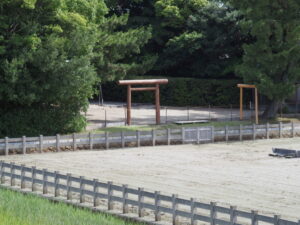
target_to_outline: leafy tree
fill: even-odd
[[[295,83],[299,81],[300,75],[300,2],[297,0],[262,0],[258,1],[238,0],[230,0],[244,15],[246,19],[244,24],[245,28],[251,31],[251,35],[256,39],[254,43],[244,45],[244,49],[245,53],[243,59],[243,63],[237,68],[237,72],[244,78],[245,82],[257,85],[259,92],[265,95],[270,99],[270,103],[264,113],[262,117],[269,118],[275,117],[279,107],[279,103],[292,94],[295,90]]]
[[[126,18],[114,16],[107,18],[108,9],[103,0],[2,0],[0,4],[0,136],[8,135],[12,136],[46,134],[62,133],[78,131],[84,127],[86,122],[81,112],[86,110],[88,105],[88,98],[94,93],[93,85],[101,79],[114,79],[119,74],[123,75],[138,66],[130,61],[140,51],[139,47],[146,43],[150,36],[150,30],[142,28],[126,30],[121,27],[126,23]],[[122,69],[123,74],[118,72]]]
[[[234,66],[241,61],[241,58],[243,53],[242,44],[250,41],[249,35],[242,35],[240,26],[237,24],[243,19],[238,12],[228,4],[220,3],[220,1],[210,1],[207,5],[201,8],[196,12],[190,15],[186,23],[187,31],[170,39],[167,43],[161,58],[166,60],[160,60],[159,67],[162,68],[170,74],[174,74],[178,76],[188,76],[218,78],[231,78],[235,76],[234,71]]]

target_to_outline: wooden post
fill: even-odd
[[[85,187],[84,180],[84,176],[80,176],[80,203],[84,203],[85,201],[84,191]]]
[[[255,89],[255,115],[256,123],[257,125],[259,121],[258,120],[258,91],[256,87]]]
[[[47,189],[48,186],[47,181],[48,183],[47,169],[43,169],[43,194],[48,194],[48,187]]]
[[[173,194],[172,197],[172,225],[177,225],[177,218],[176,211],[178,208],[177,201],[178,195]]]
[[[122,198],[123,202],[122,206],[124,215],[126,213],[128,213],[128,207],[126,201],[128,197],[128,195],[127,191],[128,185],[123,185],[122,188]]]
[[[36,172],[36,168],[34,165],[32,168],[32,182],[31,180],[32,184],[32,188],[31,188],[33,193],[34,192],[36,191],[36,186],[35,188],[36,184],[35,186]]]
[[[60,136],[58,133],[56,136],[56,151],[59,152],[60,150]]]
[[[253,131],[252,129],[253,133],[253,140],[257,139],[256,138],[256,124],[253,124]]]
[[[75,151],[77,146],[76,143],[76,135],[74,132],[72,136],[73,140],[73,151]]]
[[[236,208],[235,206],[230,206],[230,223],[231,225],[235,225],[237,223]]]
[[[224,132],[225,130],[225,141],[228,142],[229,138],[228,129],[228,125],[226,125],[225,128]]]
[[[155,217],[155,221],[160,221],[161,219],[159,208],[160,204],[160,200],[159,197],[160,193],[159,191],[155,191],[155,208],[154,213]]]
[[[217,216],[217,213],[215,207],[216,209],[216,204],[215,202],[211,202],[210,205],[210,223],[211,225],[215,225],[216,224],[215,220]]]
[[[239,129],[239,140],[242,141],[243,141],[243,126],[244,125],[240,124]]]
[[[105,132],[105,142],[106,144],[105,145],[106,149],[109,149],[109,136],[108,132]]]
[[[259,213],[257,211],[253,211],[252,209],[251,216],[251,225],[258,225],[257,214]]]
[[[24,169],[25,165],[23,163],[21,166],[21,189],[24,189],[25,187],[25,167]]]
[[[281,219],[280,215],[275,215],[274,218],[274,225],[280,225],[280,217]]]
[[[144,198],[142,194],[142,192],[145,190],[142,188],[138,188],[138,215],[139,217],[143,217],[143,204]]]
[[[4,184],[5,183],[4,168],[4,161],[0,161],[0,184]]]
[[[123,149],[125,146],[125,140],[124,135],[124,131],[121,131],[121,144]]]
[[[22,139],[22,154],[26,154],[26,136],[23,136]]]
[[[39,150],[41,154],[43,151],[43,135],[40,135],[39,140],[39,145],[40,149]]]
[[[270,125],[268,122],[266,125],[266,138],[269,139],[270,137],[269,127]]]
[[[58,197],[60,195],[59,184],[59,178],[58,174],[59,176],[59,171],[55,171],[54,174],[55,174],[54,177],[54,197]]]
[[[213,125],[211,128],[211,142],[214,143],[215,141],[215,129]]]
[[[127,125],[131,125],[131,85],[128,85],[127,88]]]
[[[93,190],[94,194],[93,199],[93,206],[96,207],[99,205],[98,198],[97,199],[97,194],[99,190],[98,186],[97,182],[98,184],[98,179],[94,179],[93,182]]]
[[[155,146],[156,144],[156,132],[153,128],[152,133],[152,146]]]
[[[283,129],[282,124],[282,122],[280,122],[279,125],[279,138],[282,138]]]
[[[108,210],[112,210],[113,208],[113,203],[112,199],[113,191],[112,187],[113,183],[112,182],[108,182],[107,185],[107,196],[108,200],[107,204]]]
[[[67,175],[67,200],[72,200],[72,196],[71,187],[72,184],[71,179],[71,175],[69,172]]]
[[[195,225],[195,203],[193,198],[191,198],[191,225]]]
[[[243,89],[244,88],[240,87],[240,120],[243,120]]]
[[[137,147],[140,147],[140,132],[138,129],[136,132],[136,143]]]
[[[11,186],[15,186],[15,163],[11,163],[10,165],[11,167],[10,168],[11,178],[10,183],[11,181]]]
[[[8,155],[9,153],[9,138],[7,137],[5,137],[5,155]]]
[[[160,123],[160,95],[159,84],[156,84],[155,95],[156,112],[156,124],[159,125]]]
[[[291,136],[294,137],[295,137],[295,126],[293,121],[291,124]]]
[[[93,136],[92,132],[89,132],[89,147],[91,151],[93,148]]]
[[[167,128],[167,144],[170,145],[171,143],[171,133],[170,130],[171,132],[170,128]]]

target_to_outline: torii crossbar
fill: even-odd
[[[132,95],[132,91],[155,91],[155,95],[156,115],[156,124],[160,124],[160,96],[159,85],[162,84],[166,84],[168,83],[168,79],[148,79],[146,80],[121,80],[117,83],[120,85],[127,85],[127,124],[131,126],[131,107]],[[156,85],[152,87],[132,87],[132,85]]]
[[[246,88],[255,89],[255,119],[257,125],[259,121],[258,120],[258,91],[256,86],[255,85],[243,84],[238,84],[237,87],[240,88],[240,120],[243,120],[243,89]]]

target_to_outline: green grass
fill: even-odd
[[[138,225],[138,223],[128,222],[118,218],[109,215],[98,213],[94,213],[90,211],[73,207],[62,203],[53,203],[45,199],[30,195],[25,195],[15,192],[3,189],[0,188],[0,224],[3,225]]]
[[[230,126],[237,126],[241,125],[239,124],[248,125],[253,123],[249,121],[213,121],[211,122],[203,123],[187,124],[181,125],[173,124],[155,125],[135,126],[130,126],[110,127],[98,129],[95,131],[101,133],[106,132],[110,132],[115,133],[113,132],[130,131],[137,131],[135,130],[144,131],[155,130],[171,128],[176,129],[174,128],[189,127],[209,126],[222,127],[227,125]]]

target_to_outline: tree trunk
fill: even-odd
[[[267,106],[267,107],[264,112],[262,116],[263,119],[271,119],[276,118],[278,110],[280,105],[280,101],[278,100],[272,100]]]

